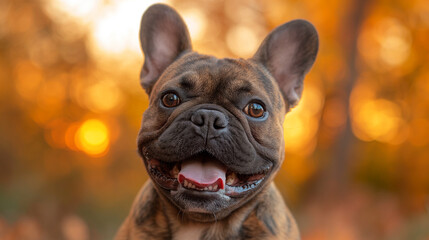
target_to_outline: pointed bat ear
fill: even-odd
[[[263,64],[272,75],[277,82],[287,103],[289,108],[296,106],[300,100],[303,88],[303,81],[306,74],[307,74],[314,62],[318,51],[318,35],[316,30],[312,24],[304,20],[295,20],[284,24],[273,30],[264,40],[252,59]]]
[[[189,33],[185,23],[178,13],[172,8],[163,4],[155,4],[148,8],[142,17],[140,28],[140,41],[143,53],[144,53],[144,63],[140,77],[141,84],[149,96],[155,83],[166,68],[183,52],[192,50]]]

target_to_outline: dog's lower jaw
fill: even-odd
[[[136,199],[129,215],[115,238],[116,240],[135,239],[177,239],[177,235],[181,233],[186,226],[198,225],[204,227],[198,239],[299,239],[299,234],[295,221],[284,203],[276,187],[271,183],[263,189],[264,191],[259,194],[251,201],[247,202],[239,208],[223,216],[216,214],[211,214],[192,212],[183,212],[154,187],[152,182],[148,181],[142,189]]]
[[[183,194],[183,190],[184,191],[190,191],[182,188],[178,191],[174,191],[172,195],[172,191],[164,189],[160,187],[154,187],[162,199],[162,203],[171,211],[180,216],[181,220],[186,222],[188,221],[200,223],[214,223],[225,218],[233,212],[237,208],[241,206],[228,206],[228,209],[223,209],[220,211],[212,211],[210,208],[211,205],[216,205],[221,203],[214,204],[210,202],[206,204],[202,204],[196,205],[189,201],[188,202],[180,201],[178,195]],[[205,194],[216,195],[217,200],[226,203],[233,200],[229,197],[215,192],[213,193],[205,193]],[[195,201],[203,203],[203,199],[199,200],[195,200]],[[204,194],[196,191],[195,194]],[[248,200],[252,199],[249,196]],[[157,184],[152,182],[153,185]],[[181,189],[182,193],[179,193]]]

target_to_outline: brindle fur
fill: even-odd
[[[162,194],[158,194],[151,181],[148,181],[141,190],[132,206],[131,211],[116,236],[116,240],[139,240],[143,239],[164,240],[172,239],[182,226],[189,224],[200,224],[203,229],[202,234],[185,240],[191,240],[195,239],[202,240],[237,240],[284,239],[299,239],[299,234],[296,222],[284,203],[280,194],[273,183],[262,193],[226,218],[218,220],[213,223],[195,223],[174,206],[167,199],[163,199]]]
[[[149,8],[142,18],[140,38],[145,60],[141,74],[141,84],[148,94],[150,103],[143,116],[143,122],[138,139],[138,151],[145,163],[149,159],[161,159],[165,161],[178,162],[200,151],[208,151],[231,170],[245,174],[254,174],[270,166],[270,171],[266,174],[265,179],[257,188],[239,197],[230,197],[228,201],[220,201],[201,206],[199,199],[190,207],[204,208],[204,212],[194,212],[190,210],[188,200],[173,197],[169,190],[161,188],[155,181],[147,181],[134,201],[128,216],[117,233],[116,240],[165,239],[183,240],[250,239],[299,239],[299,232],[295,221],[272,180],[280,167],[284,156],[283,123],[285,114],[298,103],[301,96],[304,77],[314,62],[318,48],[318,40],[317,33],[311,24],[302,20],[292,21],[277,28],[268,35],[252,59],[219,59],[193,52],[186,26],[180,16],[170,7],[158,3]],[[225,115],[228,120],[228,129],[226,134],[217,136],[215,140],[201,139],[195,135],[195,128],[189,129],[189,115],[200,109],[214,109]],[[256,96],[265,103],[269,116],[264,121],[255,121],[247,117],[242,110],[246,103]],[[181,105],[174,109],[166,109],[159,106],[159,100],[163,93],[171,88],[183,93],[186,99]]]

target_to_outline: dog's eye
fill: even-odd
[[[166,93],[162,98],[162,104],[166,107],[170,108],[178,106],[181,103],[180,99],[176,94],[172,93]]]
[[[244,107],[244,112],[248,115],[254,118],[260,118],[264,116],[265,115],[265,111],[264,107],[260,104],[255,102],[250,102],[252,103],[247,104],[245,108]]]

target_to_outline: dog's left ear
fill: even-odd
[[[163,4],[155,4],[148,8],[142,17],[140,28],[140,42],[145,57],[140,79],[141,84],[149,96],[155,83],[166,68],[182,53],[188,50],[192,50],[189,33],[185,23],[178,13],[172,8]]]
[[[312,24],[304,20],[295,20],[284,24],[273,30],[264,40],[252,59],[262,63],[272,75],[277,82],[287,103],[289,108],[296,106],[300,100],[303,88],[303,82],[305,75],[310,69],[314,62],[318,51],[318,35],[316,30]]]

